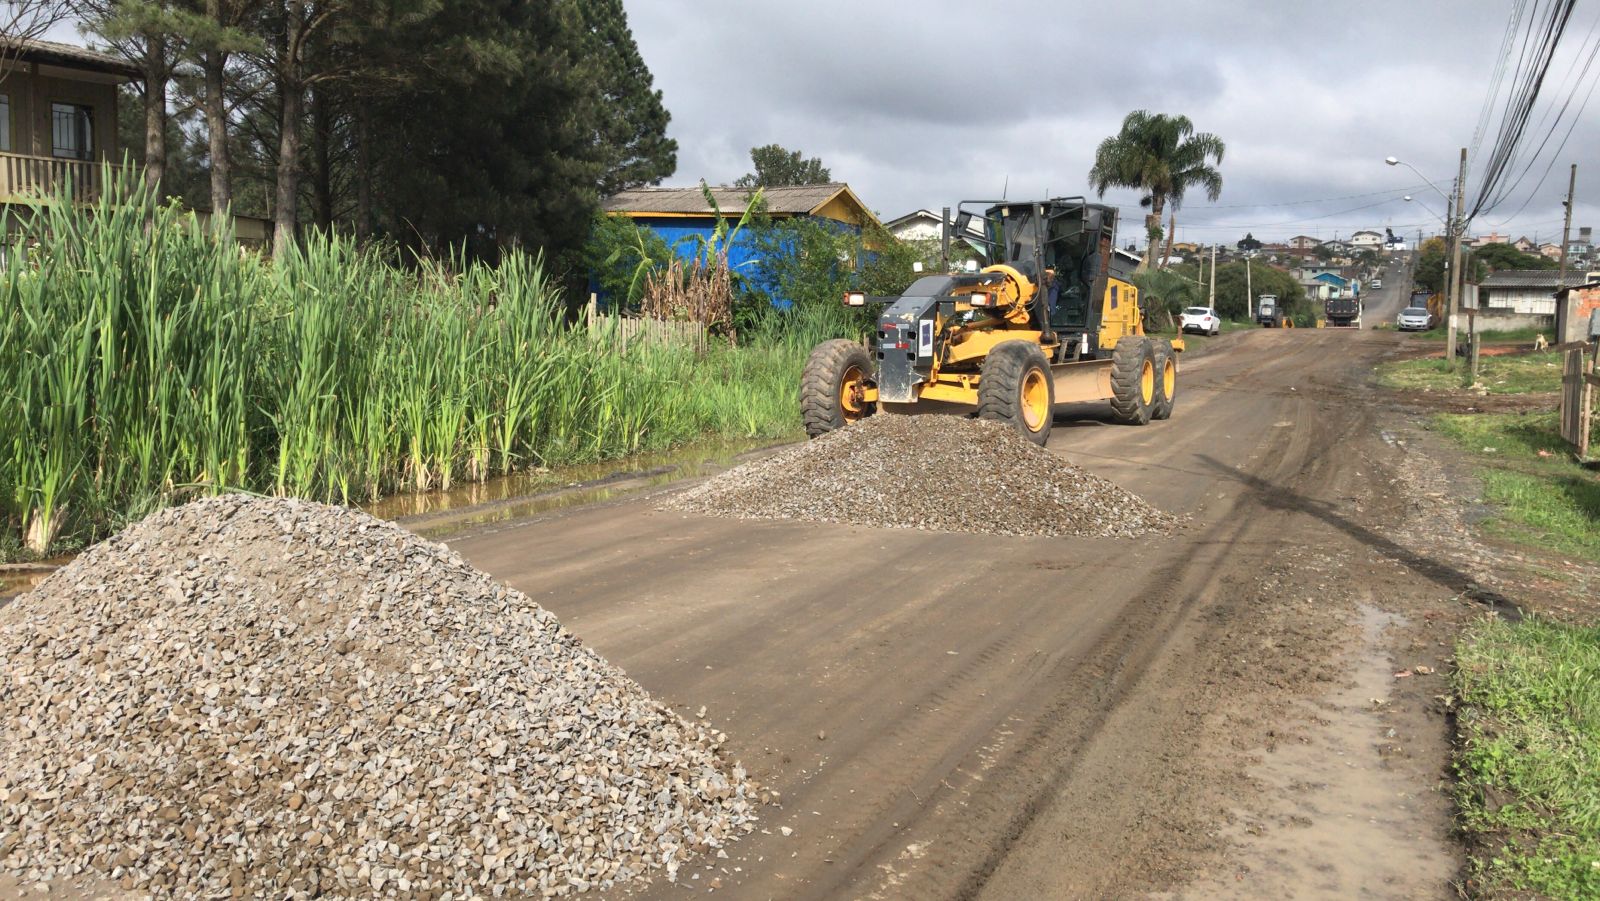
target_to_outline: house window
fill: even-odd
[[[10,108],[8,95],[0,94],[0,152],[9,152],[11,148]]]
[[[91,159],[94,151],[93,140],[92,111],[90,107],[72,104],[52,103],[52,129],[53,153],[55,157],[85,160]]]

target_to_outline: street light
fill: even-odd
[[[1445,227],[1449,250],[1448,261],[1446,265],[1447,289],[1449,297],[1448,305],[1447,346],[1445,357],[1448,365],[1453,369],[1456,355],[1457,313],[1463,288],[1460,263],[1462,238],[1468,221],[1463,209],[1464,200],[1461,194],[1465,178],[1468,152],[1466,148],[1461,148],[1460,169],[1454,185],[1455,199],[1442,191],[1413,166],[1393,156],[1386,157],[1385,163],[1391,166],[1404,165],[1420,178],[1447,202],[1447,216],[1441,220]]]
[[[1390,156],[1385,158],[1385,163],[1390,166],[1404,165],[1412,171],[1439,194],[1444,199],[1449,201],[1450,197],[1439,189],[1417,169],[1409,164],[1393,156]]]
[[[1424,204],[1416,200],[1410,195],[1404,195],[1403,200],[1407,202],[1414,202],[1443,224],[1448,228],[1448,223],[1440,216]]]

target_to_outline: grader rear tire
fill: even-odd
[[[983,362],[978,390],[978,418],[1007,423],[1030,440],[1041,446],[1047,442],[1053,423],[1054,399],[1048,359],[1038,345],[1022,340],[1004,342],[994,347]]]
[[[1153,405],[1151,418],[1155,420],[1164,420],[1169,419],[1173,411],[1177,394],[1178,356],[1170,343],[1162,340],[1156,340],[1152,342],[1154,352],[1156,375],[1156,399]]]
[[[1124,336],[1114,346],[1111,379],[1113,395],[1110,401],[1117,421],[1124,424],[1145,425],[1152,419],[1156,397],[1157,376],[1153,351],[1149,339],[1139,336]]]
[[[867,350],[855,342],[847,339],[836,339],[822,342],[814,348],[803,370],[800,391],[800,404],[804,426],[809,438],[813,438],[843,427],[875,412],[875,405],[861,398],[861,391],[872,377],[873,361]]]

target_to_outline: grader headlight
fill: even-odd
[[[866,303],[866,294],[862,292],[849,292],[844,295],[844,305],[854,307],[863,307]]]

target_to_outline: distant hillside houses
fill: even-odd
[[[1380,232],[1368,230],[1354,232],[1349,241],[1349,245],[1357,249],[1365,249],[1376,250],[1381,248],[1384,243],[1384,235]]]

